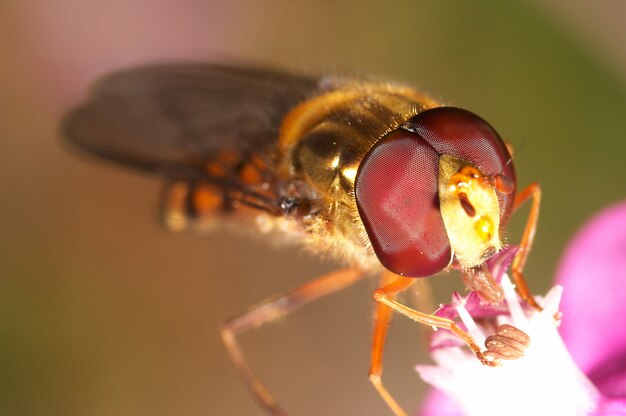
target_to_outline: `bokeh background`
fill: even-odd
[[[410,82],[451,104],[468,108],[486,118],[518,149],[516,161],[520,184],[539,180],[544,192],[539,233],[527,270],[531,288],[539,294],[549,287],[558,259],[567,240],[588,216],[625,195],[626,97],[625,3],[607,0],[592,2],[567,0],[468,2],[287,1],[129,0],[9,0],[0,2],[0,415],[262,415],[230,365],[218,337],[218,323],[270,295],[337,267],[289,248],[271,249],[264,242],[220,232],[209,235],[172,234],[160,228],[155,218],[160,182],[76,155],[62,145],[57,129],[59,118],[80,99],[93,79],[115,68],[159,60],[240,58],[294,70],[370,74]],[[241,337],[252,363],[287,409],[294,415],[380,415],[389,413],[367,381],[374,280],[364,282],[312,305],[275,324]],[[418,410],[426,387],[413,371],[414,364],[428,360],[416,326],[399,317],[393,321],[383,378],[407,410]],[[451,288],[462,288],[455,274],[432,279],[439,302]],[[512,223],[511,241],[518,239],[526,210]]]

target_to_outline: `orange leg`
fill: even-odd
[[[492,356],[485,356],[472,337],[461,329],[451,320],[419,312],[395,301],[395,296],[415,283],[416,279],[402,277],[386,271],[383,277],[384,286],[374,292],[373,298],[377,302],[374,330],[369,378],[376,389],[396,416],[406,416],[406,414],[382,383],[382,361],[388,326],[393,311],[398,312],[421,324],[449,330],[462,339],[476,355],[483,364],[493,366],[498,365],[499,359]]]
[[[381,302],[377,302],[376,306],[371,355],[370,371],[368,375],[371,382],[386,403],[395,414],[405,416],[406,414],[384,386],[381,379],[382,371],[382,359],[384,351],[384,346],[387,336],[389,326],[393,313],[393,309]],[[394,282],[395,274],[388,272],[384,272],[381,277],[381,285],[384,289],[388,289],[390,297],[395,298],[395,294],[409,287],[414,281],[408,280],[404,281],[396,280]],[[398,284],[392,288],[388,287],[394,283]]]
[[[294,310],[312,301],[347,287],[364,276],[360,270],[348,268],[330,273],[264,301],[238,316],[223,323],[221,327],[221,338],[231,359],[243,379],[250,388],[258,402],[271,414],[277,416],[286,416],[286,413],[275,400],[268,390],[249,365],[236,338],[239,334],[259,327],[289,313]]]
[[[530,211],[520,244],[520,248],[513,261],[511,267],[514,280],[518,294],[532,307],[538,311],[542,310],[530,292],[524,277],[523,272],[524,267],[532,246],[538,223],[541,194],[540,186],[536,183],[532,183],[518,193],[515,200],[514,209],[515,211],[526,201],[532,197],[532,203]]]

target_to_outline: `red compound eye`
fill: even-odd
[[[374,250],[381,263],[392,272],[409,277],[426,277],[437,273],[450,264],[452,255],[446,231],[440,211],[438,196],[439,153],[417,134],[403,130],[397,130],[380,140],[363,159],[356,177],[355,188],[357,207]]]

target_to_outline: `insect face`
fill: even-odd
[[[401,128],[381,139],[365,157],[358,171],[355,186],[357,206],[374,251],[383,265],[394,273],[411,277],[423,277],[432,275],[448,267],[454,259],[464,270],[478,266],[501,248],[500,231],[512,211],[515,180],[508,150],[493,128],[479,117],[467,111],[450,107],[441,107],[425,111],[412,118]],[[512,185],[507,187],[496,183]]]
[[[440,157],[439,170],[439,195],[441,212],[451,247],[462,268],[471,268],[477,266],[501,249],[499,231],[500,216],[498,199],[495,188],[478,169],[468,165],[463,160],[446,155]]]

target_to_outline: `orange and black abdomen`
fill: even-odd
[[[210,229],[215,223],[235,213],[242,214],[246,211],[252,214],[256,211],[265,212],[271,215],[279,215],[284,212],[278,203],[275,173],[267,165],[271,157],[271,152],[259,153],[235,153],[230,151],[217,153],[216,157],[208,161],[205,167],[206,172],[213,178],[223,180],[222,184],[206,180],[191,181],[187,180],[168,181],[164,186],[161,209],[161,217],[164,225],[175,231],[191,228],[202,230]]]

